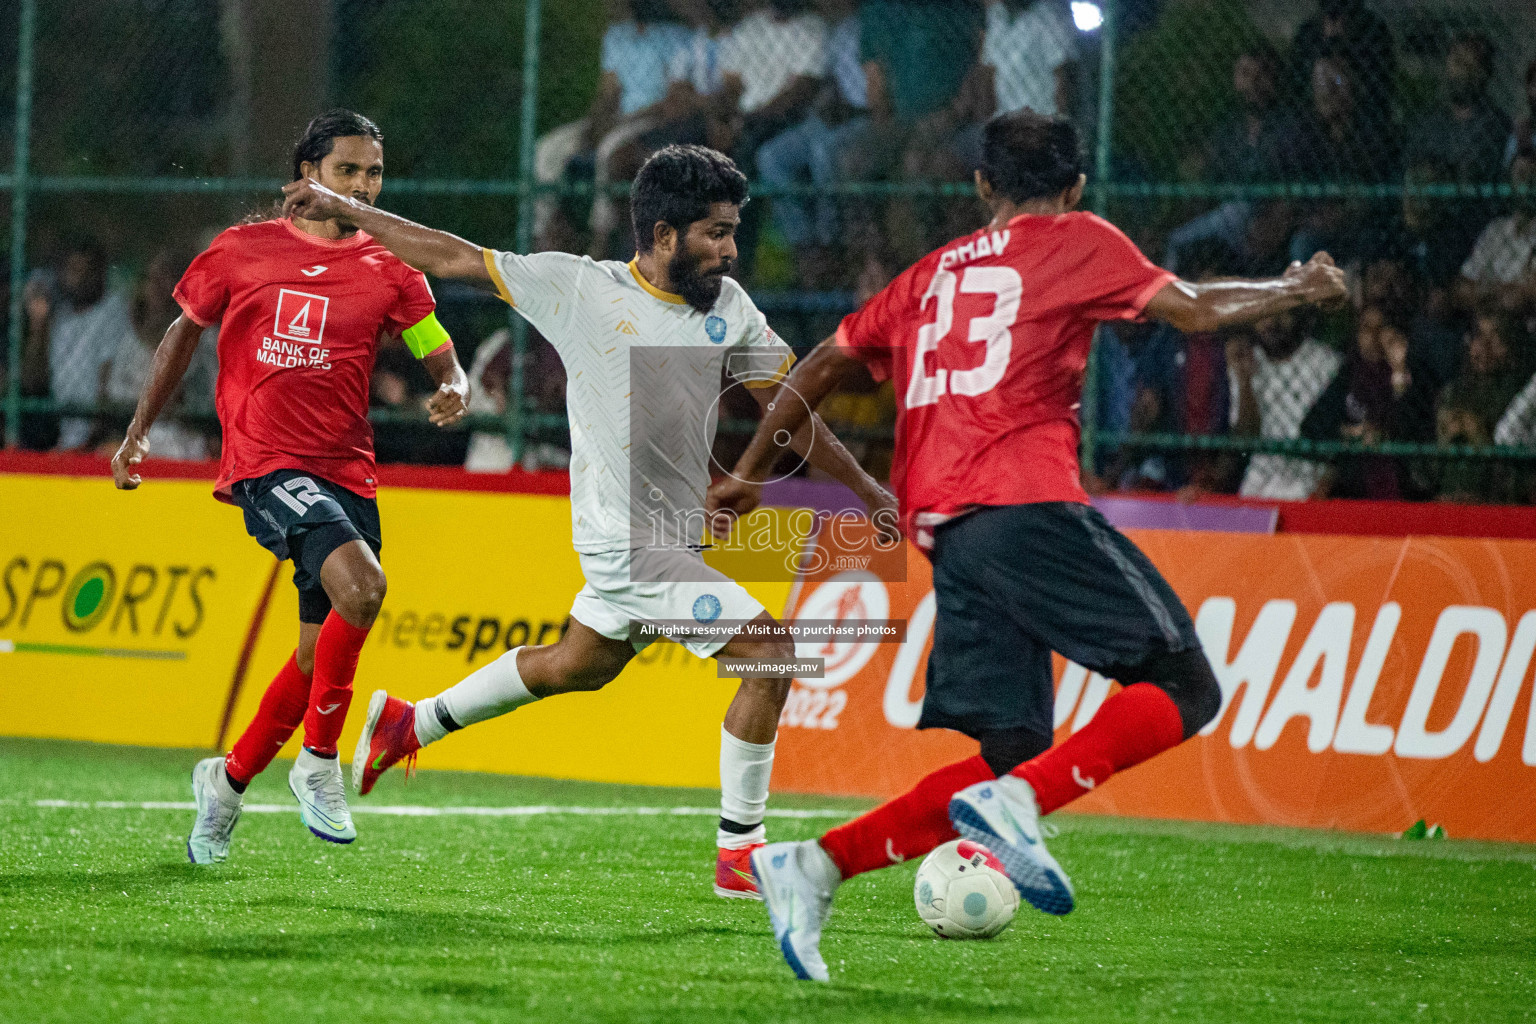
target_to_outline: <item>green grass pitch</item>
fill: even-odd
[[[1060,920],[1023,908],[1013,927],[991,943],[936,940],[915,917],[911,863],[853,881],[842,889],[824,946],[832,984],[796,983],[776,951],[760,904],[712,896],[713,823],[709,817],[635,816],[415,817],[359,814],[359,841],[343,849],[309,837],[293,813],[245,814],[228,865],[193,869],[183,856],[190,811],[38,805],[38,801],[186,801],[194,753],[0,739],[0,1021],[255,1022],[724,1021],[1499,1021],[1536,1019],[1536,848],[1078,817],[1062,819],[1053,849],[1075,879],[1079,908]],[[425,771],[407,787],[396,772],[363,805],[713,806],[716,794]],[[252,785],[251,803],[288,803],[282,761]],[[772,838],[815,836],[830,820],[772,819]],[[773,806],[857,811],[857,802],[782,796]]]

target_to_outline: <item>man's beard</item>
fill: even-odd
[[[723,260],[718,271],[706,274],[699,271],[699,264],[681,247],[675,254],[668,267],[670,281],[677,293],[694,309],[707,314],[713,309],[720,296],[724,277],[731,269],[730,259]]]

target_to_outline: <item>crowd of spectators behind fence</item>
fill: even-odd
[[[1325,0],[1284,47],[1255,42],[1232,60],[1217,105],[1231,112],[1204,138],[1187,140],[1178,171],[1183,180],[1217,184],[1387,186],[1337,190],[1319,198],[1259,188],[1229,199],[1186,200],[1171,223],[1149,224],[1125,201],[1111,212],[1161,263],[1190,279],[1271,275],[1323,248],[1349,270],[1354,294],[1348,309],[1320,316],[1289,314],[1218,336],[1186,336],[1162,324],[1109,324],[1099,331],[1094,421],[1108,437],[1089,478],[1095,489],[1219,490],[1275,499],[1332,496],[1530,503],[1536,499],[1536,463],[1362,454],[1321,457],[1163,449],[1116,442],[1115,434],[1149,433],[1340,441],[1536,446],[1536,195],[1442,186],[1536,185],[1536,62],[1525,71],[1523,109],[1504,110],[1490,88],[1501,41],[1482,31],[1446,31],[1430,97],[1408,102],[1394,33],[1362,0]],[[981,225],[978,203],[911,192],[880,198],[844,186],[875,182],[966,182],[980,159],[980,125],[993,114],[1027,107],[1089,123],[1092,104],[1079,87],[1085,40],[1063,0],[609,0],[596,95],[585,115],[538,138],[534,172],[545,189],[536,201],[535,246],[626,259],[632,249],[622,188],[648,154],[668,142],[702,142],[731,154],[770,195],[744,208],[739,275],[749,286],[865,296],[931,248]],[[131,405],[147,373],[157,339],[177,310],[169,294],[188,254],[161,251],[128,288],[109,289],[106,254],[83,243],[27,284],[23,391],[65,404],[54,444],[70,450],[110,445],[118,421],[79,408]],[[513,352],[502,332],[483,341],[474,357],[476,412],[504,413]],[[873,383],[829,402],[828,422],[878,435],[893,419],[893,398]],[[169,416],[151,437],[155,453],[197,458],[216,452],[216,430]],[[386,348],[375,376],[375,404],[403,408],[416,399],[409,357]],[[563,392],[559,362],[537,347],[524,368],[535,410],[560,412]],[[176,409],[207,412],[214,364],[212,328]],[[511,453],[495,434],[472,438],[468,463],[490,469],[510,463]],[[859,442],[873,470],[884,469],[890,448],[876,437]],[[561,463],[557,445],[538,447],[544,465]]]

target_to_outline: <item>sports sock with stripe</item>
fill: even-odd
[[[766,841],[762,822],[765,815],[775,748],[774,740],[764,744],[747,742],[732,735],[722,725],[720,757],[721,797],[721,822],[717,832],[717,846],[726,849],[740,849]]]
[[[232,783],[241,792],[257,774],[264,770],[302,722],[309,704],[312,677],[299,671],[295,652],[279,671],[262,696],[256,715],[238,739],[226,758],[225,769]]]
[[[353,680],[361,651],[372,627],[361,628],[351,625],[333,609],[323,623],[316,645],[314,671],[304,723],[305,747],[320,757],[334,757],[352,697]]]
[[[443,738],[449,731],[502,715],[537,699],[525,686],[517,667],[517,656],[523,647],[517,647],[472,673],[460,682],[432,698],[428,698],[416,704],[415,727],[417,741],[423,746]]]
[[[1025,778],[1034,790],[1041,815],[1048,814],[1100,785],[1115,773],[1135,765],[1181,743],[1185,734],[1179,707],[1163,689],[1151,683],[1135,683],[1109,698],[1086,726],[1059,745],[1013,770],[1011,774]]]
[[[939,769],[922,779],[908,792],[825,834],[820,841],[822,847],[837,865],[844,878],[924,855],[942,843],[957,838],[948,816],[949,802],[954,793],[970,785],[997,777],[985,760],[978,755]]]

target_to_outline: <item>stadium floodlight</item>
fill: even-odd
[[[1103,24],[1103,14],[1099,4],[1085,0],[1075,0],[1071,4],[1072,17],[1077,28],[1084,33],[1098,30]]]

